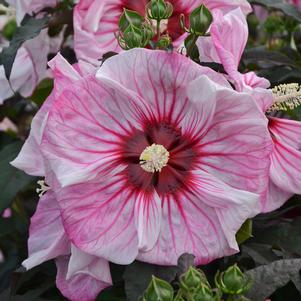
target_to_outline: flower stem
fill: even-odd
[[[193,37],[189,46],[187,49],[187,52],[186,57],[190,57],[191,54],[198,38],[198,37],[197,35],[193,35]]]
[[[159,41],[161,34],[160,30],[160,26],[161,20],[157,20],[157,29],[156,27],[157,31],[157,43]]]

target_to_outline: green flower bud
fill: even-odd
[[[205,35],[209,28],[213,20],[213,18],[211,12],[207,9],[205,5],[202,4],[194,10],[192,12],[189,17],[190,21],[190,30],[189,28],[190,33],[194,34],[198,36],[202,36]]]
[[[200,270],[195,269],[194,267],[190,267],[188,271],[180,277],[180,285],[183,290],[187,292],[192,292],[196,291],[199,286],[203,283],[209,286],[209,284],[204,273]]]
[[[172,44],[172,40],[171,39],[168,35],[164,35],[163,37],[162,35],[157,43],[157,47],[160,49],[166,49]]]
[[[140,28],[133,26],[129,26],[124,32],[123,38],[127,47],[130,49],[138,47],[142,47],[143,41],[143,32]]]
[[[143,301],[171,301],[173,300],[174,292],[173,287],[167,282],[163,280],[157,278],[153,276],[151,282],[146,291],[144,295]]]
[[[146,9],[147,11],[148,18],[151,19],[159,21],[166,19],[169,19],[172,15],[173,11],[173,7],[172,4],[166,1],[162,0],[151,0],[151,2],[149,2]]]
[[[215,280],[217,287],[219,288],[225,293],[233,295],[239,295],[243,294],[249,290],[252,284],[252,280],[249,276],[244,275],[237,265],[236,263],[235,265],[228,268],[225,272],[221,273],[217,273]]]
[[[154,33],[150,25],[146,23],[142,24],[142,26],[138,27],[137,27],[133,25],[129,25],[123,32],[120,31],[116,36],[120,46],[125,50],[140,47],[142,48],[148,45],[150,41],[153,37]]]
[[[194,295],[193,301],[220,301],[221,296],[218,291],[215,291],[213,290],[208,286],[202,283],[197,290]]]
[[[129,10],[128,9],[124,9],[123,13],[120,18],[119,21],[119,29],[122,33],[123,32],[131,25],[139,28],[140,26],[141,28],[143,21],[144,23],[144,19],[138,12]]]

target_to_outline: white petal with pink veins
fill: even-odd
[[[200,142],[201,155],[199,159],[199,167],[211,173],[232,187],[260,194],[265,193],[268,184],[269,162],[269,157],[272,150],[272,142],[267,127],[267,119],[257,107],[252,98],[247,94],[224,89],[217,99],[216,111],[209,129],[206,134]]]
[[[49,121],[46,127],[42,146],[44,154],[49,161],[52,169],[63,186],[79,183],[92,179],[101,171],[104,175],[109,172],[123,168],[120,164],[114,162],[120,158],[120,152],[123,137],[129,135],[133,128],[142,130],[142,122],[149,114],[149,110],[143,100],[137,97],[132,93],[128,93],[126,89],[113,89],[103,82],[97,81],[93,76],[77,82],[75,86],[66,89],[59,99],[53,106],[49,116]]]
[[[68,271],[66,276],[66,280],[70,280],[73,277],[79,274],[85,274],[90,276],[100,281],[102,281],[108,284],[112,284],[112,280],[110,274],[109,262],[101,258],[85,253],[76,247],[71,243],[71,254],[68,266]]]
[[[138,246],[139,250],[143,251],[147,251],[153,248],[158,238],[160,231],[161,227],[162,213],[162,203],[160,198],[155,190],[154,192],[148,194],[143,192],[138,195],[135,204],[135,221],[138,234]]]
[[[48,63],[53,73],[55,79],[54,88],[52,92],[34,118],[31,125],[31,129],[29,137],[24,144],[21,151],[18,156],[11,164],[16,167],[23,170],[31,175],[40,176],[45,176],[45,170],[43,157],[40,151],[40,147],[46,123],[48,119],[48,112],[52,105],[60,95],[65,88],[81,78],[81,75],[59,54]]]
[[[64,230],[58,205],[53,192],[47,192],[40,200],[36,212],[31,220],[30,231],[29,229],[30,235],[28,243],[28,249],[29,257],[22,263],[28,270],[46,261],[62,255],[70,254],[70,244]]]
[[[120,264],[128,264],[134,261],[138,252],[138,243],[137,232],[134,219],[134,207],[138,194],[127,188],[127,184],[124,180],[122,176],[116,176],[109,179],[98,178],[95,182],[75,185],[62,189],[57,195],[59,204],[62,210],[63,223],[67,233],[71,240],[77,247],[85,252],[108,260]]]
[[[301,123],[300,121],[285,119],[270,117],[269,125],[269,129],[271,132],[275,137],[275,139],[283,142],[300,151],[301,149]]]
[[[196,264],[205,264],[216,258],[227,255],[233,254],[235,251],[230,248],[227,242],[217,215],[214,208],[208,206],[200,200],[199,196],[190,191],[182,191],[178,193],[161,198],[163,206],[162,210],[163,216],[160,235],[154,248],[146,252],[139,251],[138,260],[156,264],[167,265],[176,265],[178,259],[182,254],[187,253],[196,255]]]
[[[301,152],[291,147],[290,145],[278,140],[274,140],[275,148],[271,156],[271,169],[270,176],[273,183],[283,190],[295,194],[301,194]]]
[[[108,262],[96,258],[92,261],[85,266],[69,279],[67,277],[68,269],[72,260],[72,256],[66,256],[62,256],[56,259],[57,273],[56,282],[57,286],[65,297],[72,301],[94,301],[97,297],[100,292],[104,289],[112,284],[111,280],[110,271],[108,266]],[[97,276],[94,274],[90,274],[89,268],[98,269]],[[81,260],[83,256],[79,256],[78,259]],[[93,264],[93,267],[89,266]]]

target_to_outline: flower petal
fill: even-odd
[[[199,199],[207,205],[214,208],[217,214],[230,247],[239,251],[235,236],[243,223],[248,219],[260,213],[260,200],[259,195],[246,191],[235,189],[220,180],[214,176],[200,170],[196,171],[193,171],[190,186],[193,193],[199,197]]]
[[[29,258],[22,263],[25,268],[29,269],[46,261],[62,255],[70,254],[70,246],[69,241],[65,233],[61,219],[60,211],[53,192],[49,190],[40,200],[36,212],[31,220],[29,240],[28,243],[28,248]]]
[[[264,213],[271,212],[279,208],[289,199],[293,196],[293,194],[289,192],[283,190],[277,186],[271,181],[270,180],[269,189],[267,195],[262,202],[262,207],[261,212]]]
[[[274,144],[275,148],[271,156],[271,168],[270,177],[274,184],[283,190],[295,194],[301,194],[301,152],[293,148],[289,145],[284,142],[274,139]]]
[[[196,264],[205,264],[217,258],[232,254],[237,251],[230,248],[224,234],[215,209],[208,206],[199,199],[198,196],[191,192],[184,190],[176,194],[169,194],[162,197],[162,210],[163,216],[160,235],[154,248],[146,252],[140,251],[137,259],[145,262],[163,265],[177,265],[177,261],[180,256],[185,253],[195,254],[196,258]]]
[[[27,174],[38,176],[45,176],[45,169],[43,157],[40,148],[45,126],[48,119],[48,111],[59,96],[66,87],[81,78],[77,71],[59,54],[48,63],[53,72],[55,79],[55,86],[53,91],[35,116],[32,122],[30,134],[23,146],[19,154],[15,160],[10,163],[17,168],[24,170]]]
[[[122,13],[122,6],[117,2],[99,0],[93,1],[88,1],[80,1],[74,10],[74,48],[78,59],[86,60],[92,63],[96,63],[104,54],[111,51],[119,52],[121,49],[115,36],[115,34],[118,30],[118,25],[119,19]]]
[[[137,198],[135,204],[135,222],[138,234],[138,246],[139,250],[147,251],[153,248],[158,238],[161,227],[162,213],[162,209],[161,200],[157,193],[154,191],[151,193],[140,193]]]
[[[292,120],[279,118],[272,118],[272,116],[269,120],[269,129],[274,136],[276,140],[282,141],[284,143],[289,145],[297,150],[301,150],[301,122],[299,121]]]
[[[104,258],[110,261],[120,264],[129,264],[134,260],[138,252],[138,241],[134,218],[134,209],[137,193],[129,189],[128,184],[122,175],[110,177],[105,184],[103,179],[97,179],[93,182],[75,185],[64,188],[57,193],[58,201],[62,211],[63,223],[69,237],[78,248],[89,254]]]
[[[171,54],[163,51],[153,51],[142,49],[135,49],[126,52],[107,60],[99,70],[96,76],[99,80],[107,78],[117,82],[127,89],[135,92],[143,99],[144,99],[152,110],[153,114],[157,121],[165,121],[180,126],[186,115],[192,114],[195,115],[195,111],[199,109],[196,107],[202,103],[202,107],[198,110],[201,112],[205,110],[204,106],[209,108],[211,104],[199,101],[195,106],[191,103],[195,102],[196,96],[192,99],[191,95],[195,93],[196,88],[191,87],[193,92],[189,94],[191,99],[187,98],[189,84],[202,75],[206,75],[212,80],[222,85],[229,86],[224,77],[214,72],[208,68],[201,67],[196,64],[192,64],[191,61],[176,53]]]
[[[110,274],[109,262],[101,258],[87,254],[82,251],[71,244],[71,256],[68,265],[68,269],[66,277],[66,280],[70,280],[73,277],[79,274],[85,274],[90,276],[109,285],[113,283]]]
[[[246,45],[248,37],[248,28],[246,18],[240,8],[237,8],[229,13],[223,17],[221,15],[217,18],[215,18],[210,29],[210,33],[215,47],[220,60],[224,67],[227,73],[233,78],[237,71],[238,67],[241,57]],[[233,33],[235,29],[235,36]]]
[[[119,159],[124,141],[124,137],[128,137],[132,132],[133,128],[140,130],[148,112],[148,108],[141,99],[121,87],[112,89],[107,83],[98,81],[92,76],[79,81],[73,86],[67,88],[53,106],[49,116],[49,120],[46,127],[42,145],[43,153],[48,159],[53,170],[62,186],[80,183],[93,178],[100,172],[104,174],[112,172],[116,169],[123,168],[121,164],[115,164]]]
[[[229,89],[224,89],[219,95],[217,100],[216,111],[211,124],[209,130],[200,142],[200,152],[202,155],[199,160],[199,168],[205,170],[222,180],[229,185],[235,188],[252,192],[259,194],[265,193],[267,188],[270,161],[269,157],[272,150],[272,143],[270,135],[267,129],[267,119],[257,107],[254,101],[248,94],[242,93],[238,93]]]
[[[82,266],[82,269],[80,269],[69,279],[67,279],[68,267],[73,260],[68,256],[62,256],[56,259],[57,271],[56,284],[59,289],[65,297],[72,301],[94,301],[102,290],[111,285],[111,280],[109,267],[108,262],[101,259],[94,258],[90,261],[86,261],[87,266]],[[79,260],[83,260],[83,256],[79,255],[77,259]],[[91,268],[95,273],[91,274]],[[78,256],[73,254],[72,254],[72,256]],[[94,274],[97,273],[97,276]]]

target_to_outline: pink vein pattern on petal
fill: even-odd
[[[127,183],[124,181],[124,177],[120,175],[112,177],[105,183],[101,184],[102,180],[84,184],[79,184],[64,188],[58,193],[58,199],[62,212],[64,226],[68,235],[74,244],[79,248],[90,254],[121,264],[129,264],[134,260],[138,252],[138,241],[134,218],[134,211],[135,201],[137,196],[136,192],[126,188]]]
[[[272,143],[267,128],[267,121],[264,115],[258,110],[254,101],[249,95],[224,89],[224,90],[217,99],[216,112],[209,130],[200,143],[201,153],[200,164],[200,168],[208,171],[233,187],[260,194],[265,192],[267,186],[269,167],[269,156],[272,149]]]
[[[89,262],[86,262],[88,265],[80,270],[74,275],[69,279],[67,279],[68,268],[68,264],[70,264],[70,256],[61,256],[56,259],[57,273],[56,282],[57,286],[65,297],[72,301],[94,301],[101,290],[111,285],[108,263],[100,259],[95,258]],[[101,277],[102,278],[95,277],[95,274],[90,274],[89,269],[96,269],[97,268],[99,273],[104,273],[105,278]]]
[[[61,219],[60,211],[53,192],[49,191],[41,198],[37,208],[37,210],[31,220],[29,242],[28,240],[29,258],[23,262],[23,266],[29,269],[46,261],[57,257],[63,255],[69,254],[70,250],[70,246],[69,241],[65,233]]]
[[[66,89],[59,99],[54,105],[50,113],[48,122],[46,128],[42,147],[45,155],[50,162],[51,167],[60,182],[64,186],[79,183],[94,178],[98,172],[113,172],[116,168],[122,168],[121,164],[116,165],[116,160],[119,160],[121,147],[123,138],[130,134],[133,128],[137,129],[141,129],[141,122],[149,112],[142,99],[135,97],[135,95],[126,93],[126,91],[115,90],[100,82],[95,80],[93,76],[77,82],[76,86]]]

